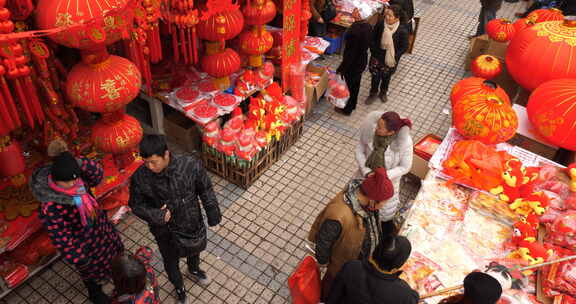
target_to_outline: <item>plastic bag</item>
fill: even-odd
[[[320,302],[321,287],[320,272],[316,260],[310,256],[306,256],[290,276],[288,279],[288,283],[293,304],[316,304]]]
[[[567,248],[572,250],[576,250],[576,211],[571,210],[562,214],[558,216],[552,224],[548,228],[549,235],[547,237],[553,244]]]
[[[330,79],[328,83],[328,88],[326,93],[326,97],[330,103],[332,103],[335,107],[340,108],[344,108],[350,96],[348,88],[342,76],[335,74],[331,74]]]

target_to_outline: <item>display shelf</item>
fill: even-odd
[[[61,257],[60,253],[56,253],[56,254],[45,262],[40,265],[37,265],[33,270],[29,272],[28,276],[24,280],[14,287],[12,288],[8,288],[4,281],[0,278],[0,299],[4,298],[7,295],[12,291],[17,288],[31,278],[44,269],[49,266],[58,259]]]

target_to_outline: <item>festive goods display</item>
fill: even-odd
[[[249,65],[253,67],[261,67],[263,62],[262,56],[272,48],[274,41],[272,35],[265,29],[264,25],[272,20],[276,14],[276,7],[273,1],[267,0],[258,0],[254,1],[248,1],[242,10],[247,24],[252,25],[252,28],[245,31],[240,35],[240,51],[250,56],[249,59]]]
[[[486,31],[489,37],[494,40],[500,42],[506,42],[511,40],[514,36],[516,32],[516,29],[510,20],[503,18],[499,19],[494,19],[488,22],[486,26]]]
[[[518,33],[510,43],[506,53],[506,64],[510,74],[516,82],[526,89],[533,90],[545,82],[556,79],[565,78],[576,78],[576,63],[572,58],[576,48],[574,42],[576,39],[576,20],[567,16],[565,20],[555,21],[541,22]]]
[[[561,10],[554,8],[547,8],[543,9],[538,9],[531,12],[530,12],[526,18],[527,19],[535,23],[538,23],[550,21],[559,21],[563,20],[564,17]]]
[[[471,64],[471,68],[472,74],[476,77],[483,78],[489,80],[497,76],[501,73],[502,69],[501,63],[499,59],[491,55],[480,55],[473,60]]]
[[[493,144],[507,141],[515,135],[518,124],[518,119],[516,114],[509,102],[502,99],[494,94],[469,94],[459,99],[453,103],[452,110],[452,117],[453,123],[460,134],[469,139],[476,139],[486,144]]]
[[[574,102],[576,94],[576,79],[558,79],[546,82],[539,86],[530,96],[527,108],[528,116],[537,133],[553,144],[571,150],[576,150],[576,110],[574,106]]]
[[[240,67],[240,58],[236,52],[229,48],[224,49],[220,49],[213,53],[210,52],[202,58],[201,65],[203,70],[211,76],[215,77],[214,84],[216,88],[222,90],[227,89],[230,85],[229,77],[227,76],[237,71]]]
[[[194,1],[179,0],[175,1],[164,1],[164,19],[169,22],[170,32],[172,36],[172,44],[173,58],[176,62],[180,62],[186,64],[196,64],[198,60],[197,26],[199,22],[198,11],[194,6]]]
[[[452,107],[462,98],[468,95],[494,95],[505,102],[511,104],[510,100],[506,92],[494,82],[482,78],[474,77],[470,77],[459,81],[453,86],[451,91],[450,98]]]

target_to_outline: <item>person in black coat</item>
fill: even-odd
[[[496,13],[501,7],[503,0],[480,0],[481,4],[481,9],[478,20],[479,22],[477,30],[475,35],[468,37],[473,38],[482,35],[486,33],[486,29],[485,28],[488,22],[496,18]]]
[[[384,10],[384,18],[378,21],[374,28],[371,46],[371,56],[369,64],[369,70],[372,76],[370,94],[365,103],[369,105],[375,101],[377,95],[383,103],[387,101],[387,93],[390,81],[392,76],[395,72],[401,57],[407,50],[409,45],[409,36],[411,25],[407,23],[405,14],[399,6],[392,5]]]
[[[337,69],[337,73],[343,76],[350,92],[350,96],[346,105],[343,109],[336,108],[336,111],[345,115],[350,115],[357,105],[357,101],[362,75],[368,63],[368,50],[370,46],[370,42],[372,37],[372,26],[360,17],[359,11],[355,9],[352,15],[356,21],[349,28],[345,36],[345,47],[341,64]]]
[[[497,279],[488,274],[480,272],[472,272],[466,276],[463,283],[464,289],[464,293],[446,298],[441,301],[440,304],[496,304],[500,298],[503,291],[502,287]]]
[[[414,17],[414,7],[413,0],[391,0],[387,3],[390,5],[396,5],[400,6],[406,15],[408,21],[411,21]]]
[[[419,296],[417,292],[410,287],[405,281],[398,277],[401,273],[400,269],[409,257],[411,252],[411,245],[408,239],[402,236],[390,235],[378,245],[369,259],[351,261],[345,264],[334,281],[326,304],[339,304],[354,303],[358,304],[371,303],[417,304],[419,300]]]
[[[186,295],[181,272],[179,268],[179,259],[186,256],[188,269],[194,280],[203,285],[207,285],[210,281],[204,271],[200,267],[200,252],[206,249],[207,241],[207,233],[200,205],[201,200],[210,227],[217,225],[221,222],[221,214],[211,181],[200,159],[190,156],[178,155],[169,151],[164,137],[159,135],[145,135],[140,144],[140,154],[144,160],[144,164],[136,170],[131,179],[129,205],[135,215],[148,222],[150,230],[157,242],[169,280],[175,287],[179,303],[186,303]]]

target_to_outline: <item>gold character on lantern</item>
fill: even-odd
[[[116,81],[112,79],[106,79],[102,84],[101,82],[100,88],[105,91],[106,91],[106,94],[102,96],[102,99],[107,98],[111,100],[114,100],[120,97],[120,93],[118,92],[123,88],[117,88],[116,85]]]
[[[56,17],[55,27],[59,27],[71,25],[73,24],[73,21],[71,19],[71,15],[68,13],[58,13]]]

